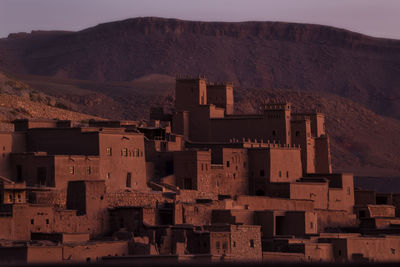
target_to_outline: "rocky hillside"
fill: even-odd
[[[27,118],[64,119],[79,121],[86,120],[92,118],[99,118],[94,116],[71,111],[67,101],[61,101],[58,99],[32,89],[29,85],[9,77],[2,73],[0,73],[0,130],[5,131],[13,130],[13,125],[9,122],[15,119]]]
[[[27,115],[14,103],[4,118],[15,112],[18,116],[46,116],[33,111],[50,108],[46,112],[50,118],[66,113],[62,110],[58,113],[54,106],[107,118],[118,119],[147,119],[150,106],[161,105],[172,107],[174,99],[174,75],[204,73],[210,81],[228,80],[235,82],[235,97],[238,112],[255,112],[264,99],[285,99],[293,103],[295,109],[302,111],[315,108],[327,114],[327,128],[331,137],[334,167],[338,170],[349,170],[365,175],[400,175],[400,143],[396,138],[400,133],[400,89],[400,41],[370,37],[340,29],[317,25],[263,22],[223,23],[196,22],[156,18],[137,18],[104,24],[78,32],[53,32],[37,31],[30,34],[12,34],[8,38],[0,39],[0,68],[23,82],[24,90],[13,90],[11,84],[4,85],[0,97],[19,98],[39,106],[29,110]],[[11,103],[12,99],[5,99],[4,104]]]
[[[77,32],[34,32],[30,34],[15,34],[5,39],[0,40],[0,69],[19,74],[31,74],[63,78],[106,82],[117,81],[128,82],[138,78],[152,74],[163,74],[167,75],[204,73],[213,80],[232,80],[238,87],[253,87],[273,89],[288,89],[304,91],[320,91],[334,93],[351,99],[381,114],[400,118],[399,86],[400,82],[400,41],[374,38],[340,29],[317,25],[269,22],[250,22],[234,23],[198,22],[156,18],[137,18],[104,24]]]

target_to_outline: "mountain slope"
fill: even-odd
[[[245,113],[255,111],[263,99],[283,98],[291,101],[298,110],[318,109],[327,114],[327,128],[331,137],[333,163],[336,169],[353,171],[366,175],[400,175],[399,155],[400,145],[396,138],[400,133],[400,122],[396,118],[400,117],[400,41],[370,37],[340,29],[317,25],[265,22],[221,23],[196,22],[156,18],[138,18],[103,24],[78,32],[53,32],[37,31],[30,34],[14,34],[0,41],[0,69],[10,73],[36,90],[40,100],[47,106],[55,100],[76,111],[112,119],[147,119],[150,106],[159,105],[173,106],[174,75],[204,73],[210,81],[228,80],[235,82],[235,98],[238,110]]]
[[[212,80],[232,80],[238,87],[254,87],[274,89],[287,89],[330,92],[349,98],[371,109],[380,114],[400,118],[400,74],[400,41],[374,38],[340,29],[317,25],[269,22],[248,22],[236,23],[198,22],[156,18],[138,18],[103,24],[78,32],[35,32],[31,34],[14,35],[0,41],[0,68],[18,74],[31,74],[63,78],[106,82],[119,81],[125,82],[155,73],[175,76],[180,73],[204,73]]]
[[[37,92],[28,85],[18,80],[12,78],[0,72],[0,131],[12,131],[14,126],[10,123],[12,120],[25,118],[32,119],[55,119],[79,121],[95,118],[99,119],[99,117],[94,116],[72,111],[67,101],[49,96],[41,92]]]

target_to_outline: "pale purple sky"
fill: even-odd
[[[281,21],[322,24],[343,28],[373,36],[400,39],[400,0],[48,0],[47,0],[0,0],[0,38],[5,37],[10,33],[17,32],[29,32],[33,30],[80,30],[101,23],[135,17],[152,16],[192,20],[213,21],[247,21],[251,20],[264,21]]]

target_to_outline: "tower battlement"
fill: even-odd
[[[291,110],[291,103],[287,102],[283,102],[279,103],[268,103],[263,105],[264,112],[265,111],[269,111],[286,110]]]

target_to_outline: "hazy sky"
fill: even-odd
[[[374,36],[400,39],[400,0],[196,0],[62,0],[0,0],[0,38],[4,37],[13,32],[29,32],[33,30],[79,30],[105,22],[141,16],[153,16],[193,20],[214,21],[246,21],[250,20],[267,21],[283,21],[313,23],[335,26]]]

